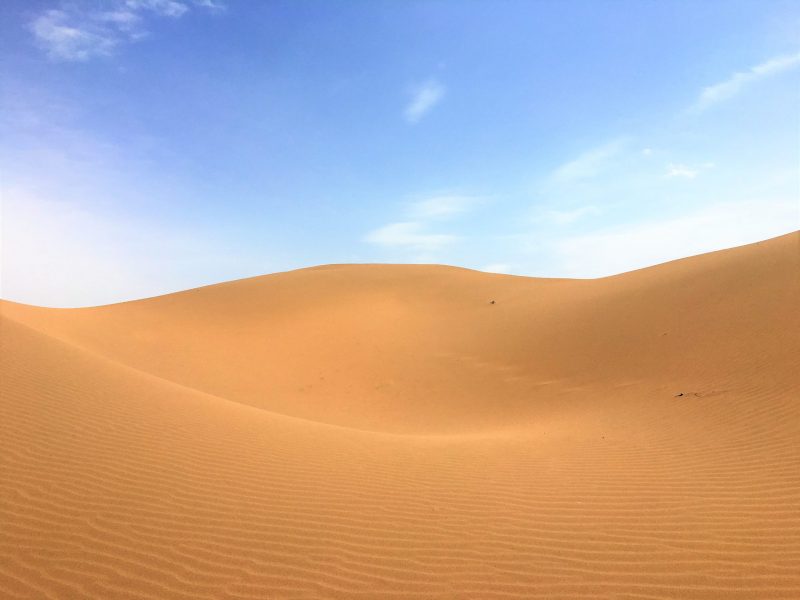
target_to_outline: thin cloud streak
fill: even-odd
[[[677,163],[671,163],[667,166],[666,177],[669,178],[678,178],[693,179],[695,178],[704,171],[714,168],[715,164],[712,162],[706,162],[694,167],[688,165]]]
[[[625,148],[628,142],[627,138],[619,138],[583,153],[573,160],[562,165],[555,170],[552,177],[556,182],[570,182],[594,177],[603,171]]]
[[[432,261],[436,259],[435,252],[460,240],[459,236],[448,233],[429,232],[429,228],[433,222],[440,222],[470,211],[483,201],[481,197],[462,195],[445,194],[432,196],[406,205],[406,220],[387,224],[372,231],[363,237],[363,241],[383,247],[425,253],[422,257],[418,256],[416,260]]]
[[[668,164],[666,177],[671,178],[682,178],[693,179],[698,175],[700,171],[682,164]]]
[[[474,196],[454,195],[437,195],[412,203],[410,209],[410,213],[414,218],[423,219],[430,219],[447,218],[470,211],[482,200]]]
[[[422,251],[431,251],[439,249],[454,242],[458,239],[456,235],[436,233],[426,233],[424,223],[408,221],[392,223],[379,228],[367,234],[364,239],[367,242],[386,247],[398,247]]]
[[[800,66],[800,52],[794,54],[775,57],[755,66],[745,71],[737,72],[725,81],[704,88],[692,108],[692,112],[701,112],[717,104],[730,99],[740,93],[747,87],[758,81],[790,70]]]
[[[442,84],[432,79],[425,82],[414,91],[411,99],[404,111],[404,116],[407,122],[414,125],[430,112],[434,107],[440,103],[445,94],[445,88]]]

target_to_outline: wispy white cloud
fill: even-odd
[[[449,195],[445,194],[432,196],[415,202],[410,205],[410,212],[411,216],[417,219],[432,219],[445,218],[464,213],[469,211],[476,207],[483,199],[474,196],[456,195]]]
[[[411,98],[404,111],[404,117],[409,123],[414,124],[418,122],[432,110],[436,105],[440,103],[444,96],[446,91],[445,87],[435,79],[430,79],[413,89]]]
[[[747,87],[760,80],[773,76],[800,66],[800,52],[794,54],[775,57],[752,67],[748,70],[735,73],[726,80],[704,88],[692,108],[692,112],[701,112],[714,105],[734,97]]]
[[[119,42],[121,37],[119,27],[103,26],[101,21],[89,24],[85,22],[78,23],[67,11],[53,9],[45,12],[34,19],[30,24],[30,28],[38,43],[52,60],[75,61],[84,61],[94,57],[110,55]]]
[[[435,252],[457,241],[459,237],[451,233],[435,232],[430,231],[433,224],[473,210],[477,206],[486,199],[476,196],[449,194],[438,194],[407,204],[405,208],[406,220],[389,223],[370,232],[362,239],[367,242],[384,247],[417,252],[416,260],[432,261],[436,259]]]
[[[215,11],[224,7],[222,3],[209,0],[180,1],[176,0],[115,0],[101,5],[76,2],[62,2],[59,7],[42,11],[30,21],[29,28],[38,44],[45,52],[49,58],[56,61],[79,62],[112,55],[118,46],[139,40],[147,36],[146,21],[152,17],[179,18],[189,11],[192,5]]]
[[[770,200],[753,200],[714,204],[680,216],[660,220],[642,221],[593,233],[565,238],[553,243],[555,272],[572,277],[602,277],[632,270],[680,258],[750,243],[791,232],[797,228],[800,221],[800,210],[795,199],[777,198]]]
[[[621,180],[620,171],[626,171],[632,161],[642,161],[635,151],[630,148],[633,138],[627,136],[619,136],[587,150],[557,167],[540,181],[536,192],[536,204],[532,206],[528,217],[530,222],[548,227],[569,225],[587,217],[605,212],[605,206],[615,194],[615,188]]]
[[[140,24],[142,19],[140,15],[133,11],[126,8],[117,8],[119,9],[97,13],[96,18],[98,21],[112,23],[124,31],[128,31],[133,29]]]
[[[225,3],[221,0],[195,0],[195,4],[204,8],[214,11],[224,11],[227,7]]]
[[[676,177],[681,178],[693,179],[698,175],[699,171],[686,165],[672,163],[667,166],[666,176],[672,178]]]
[[[613,159],[620,155],[630,141],[626,138],[619,138],[587,151],[576,158],[558,167],[553,174],[552,179],[557,182],[569,182],[591,178],[596,176],[609,166]]]
[[[374,230],[365,236],[364,241],[386,247],[397,247],[427,252],[437,250],[454,242],[458,239],[456,235],[426,232],[427,227],[424,223],[409,221],[392,223]]]
[[[675,163],[671,163],[667,166],[666,177],[671,178],[680,178],[693,179],[699,175],[703,171],[714,167],[714,163],[707,162],[695,167],[694,167],[683,164]]]
[[[162,16],[173,17],[180,17],[189,10],[188,4],[177,0],[125,0],[125,6],[134,11],[141,10],[148,10]]]

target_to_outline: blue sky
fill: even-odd
[[[353,262],[434,262],[532,276],[598,277],[702,252],[760,240],[800,228],[800,7],[796,2],[496,1],[479,2],[154,0],[10,1],[0,6],[0,33],[4,45],[0,99],[0,159],[2,166],[2,296],[8,299],[51,306],[80,306],[143,297],[236,278],[326,263]]]

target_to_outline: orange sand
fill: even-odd
[[[747,598],[800,599],[800,232],[767,241],[598,280],[551,280],[488,274],[444,266],[331,265],[221,284],[151,299],[89,309],[46,309],[5,302],[0,305],[0,598],[260,599],[267,598]]]

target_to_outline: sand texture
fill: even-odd
[[[482,598],[800,599],[800,234],[795,234],[598,280],[534,279],[428,265],[332,265],[236,281],[145,300],[87,309],[50,309],[3,302],[0,329],[0,597],[42,599]]]

